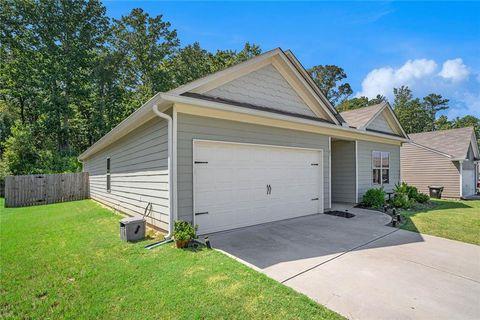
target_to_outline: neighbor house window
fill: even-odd
[[[380,185],[389,183],[389,152],[373,151],[372,154],[372,170],[373,184],[378,184]]]
[[[110,192],[111,190],[111,184],[110,167],[110,158],[107,158],[107,162],[106,167],[107,165],[106,176],[106,186],[107,192]]]

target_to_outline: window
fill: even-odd
[[[372,170],[373,184],[379,184],[381,185],[389,183],[389,152],[372,151]]]
[[[106,186],[107,192],[110,192],[111,190],[111,184],[110,167],[110,158],[107,158],[107,162],[106,179]]]

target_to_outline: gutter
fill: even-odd
[[[144,247],[147,249],[150,249],[172,241],[173,231],[174,218],[173,205],[173,177],[172,162],[173,140],[173,121],[172,117],[164,113],[160,112],[158,108],[158,104],[153,104],[152,109],[156,116],[161,118],[167,120],[168,124],[168,137],[167,135],[168,141],[168,152],[167,150],[168,158],[169,192],[169,222],[168,233],[162,241],[150,244]]]

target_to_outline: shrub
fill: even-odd
[[[408,195],[404,194],[396,194],[392,201],[392,205],[397,208],[407,209],[411,207],[413,201],[409,199]]]
[[[383,207],[385,203],[385,193],[383,189],[384,188],[374,188],[370,189],[363,195],[362,202],[363,205],[368,207],[379,208]]]
[[[401,195],[407,195],[409,199],[415,199],[418,194],[418,190],[416,187],[408,185],[407,183],[403,182],[401,183],[396,184],[394,190],[396,194]]]
[[[189,241],[193,239],[197,238],[196,233],[198,227],[197,225],[193,226],[189,223],[186,221],[180,220],[176,220],[174,226],[173,236],[176,241]]]
[[[417,202],[421,203],[425,203],[429,201],[430,199],[429,195],[428,195],[424,193],[418,193],[415,199]]]

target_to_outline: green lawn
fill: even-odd
[[[406,222],[402,227],[403,229],[446,238],[465,242],[480,245],[480,201],[462,201],[440,200],[432,200],[432,206],[411,211],[402,211],[402,215],[406,218]]]
[[[3,199],[0,200],[0,319],[57,319],[61,318],[78,319],[215,319],[225,318],[260,319],[342,319],[338,315],[298,293],[216,251],[204,249],[195,251],[174,249],[170,244],[151,250],[144,250],[145,242],[130,244],[119,241],[118,221],[121,217],[89,200],[44,206],[10,209],[3,208]]]

